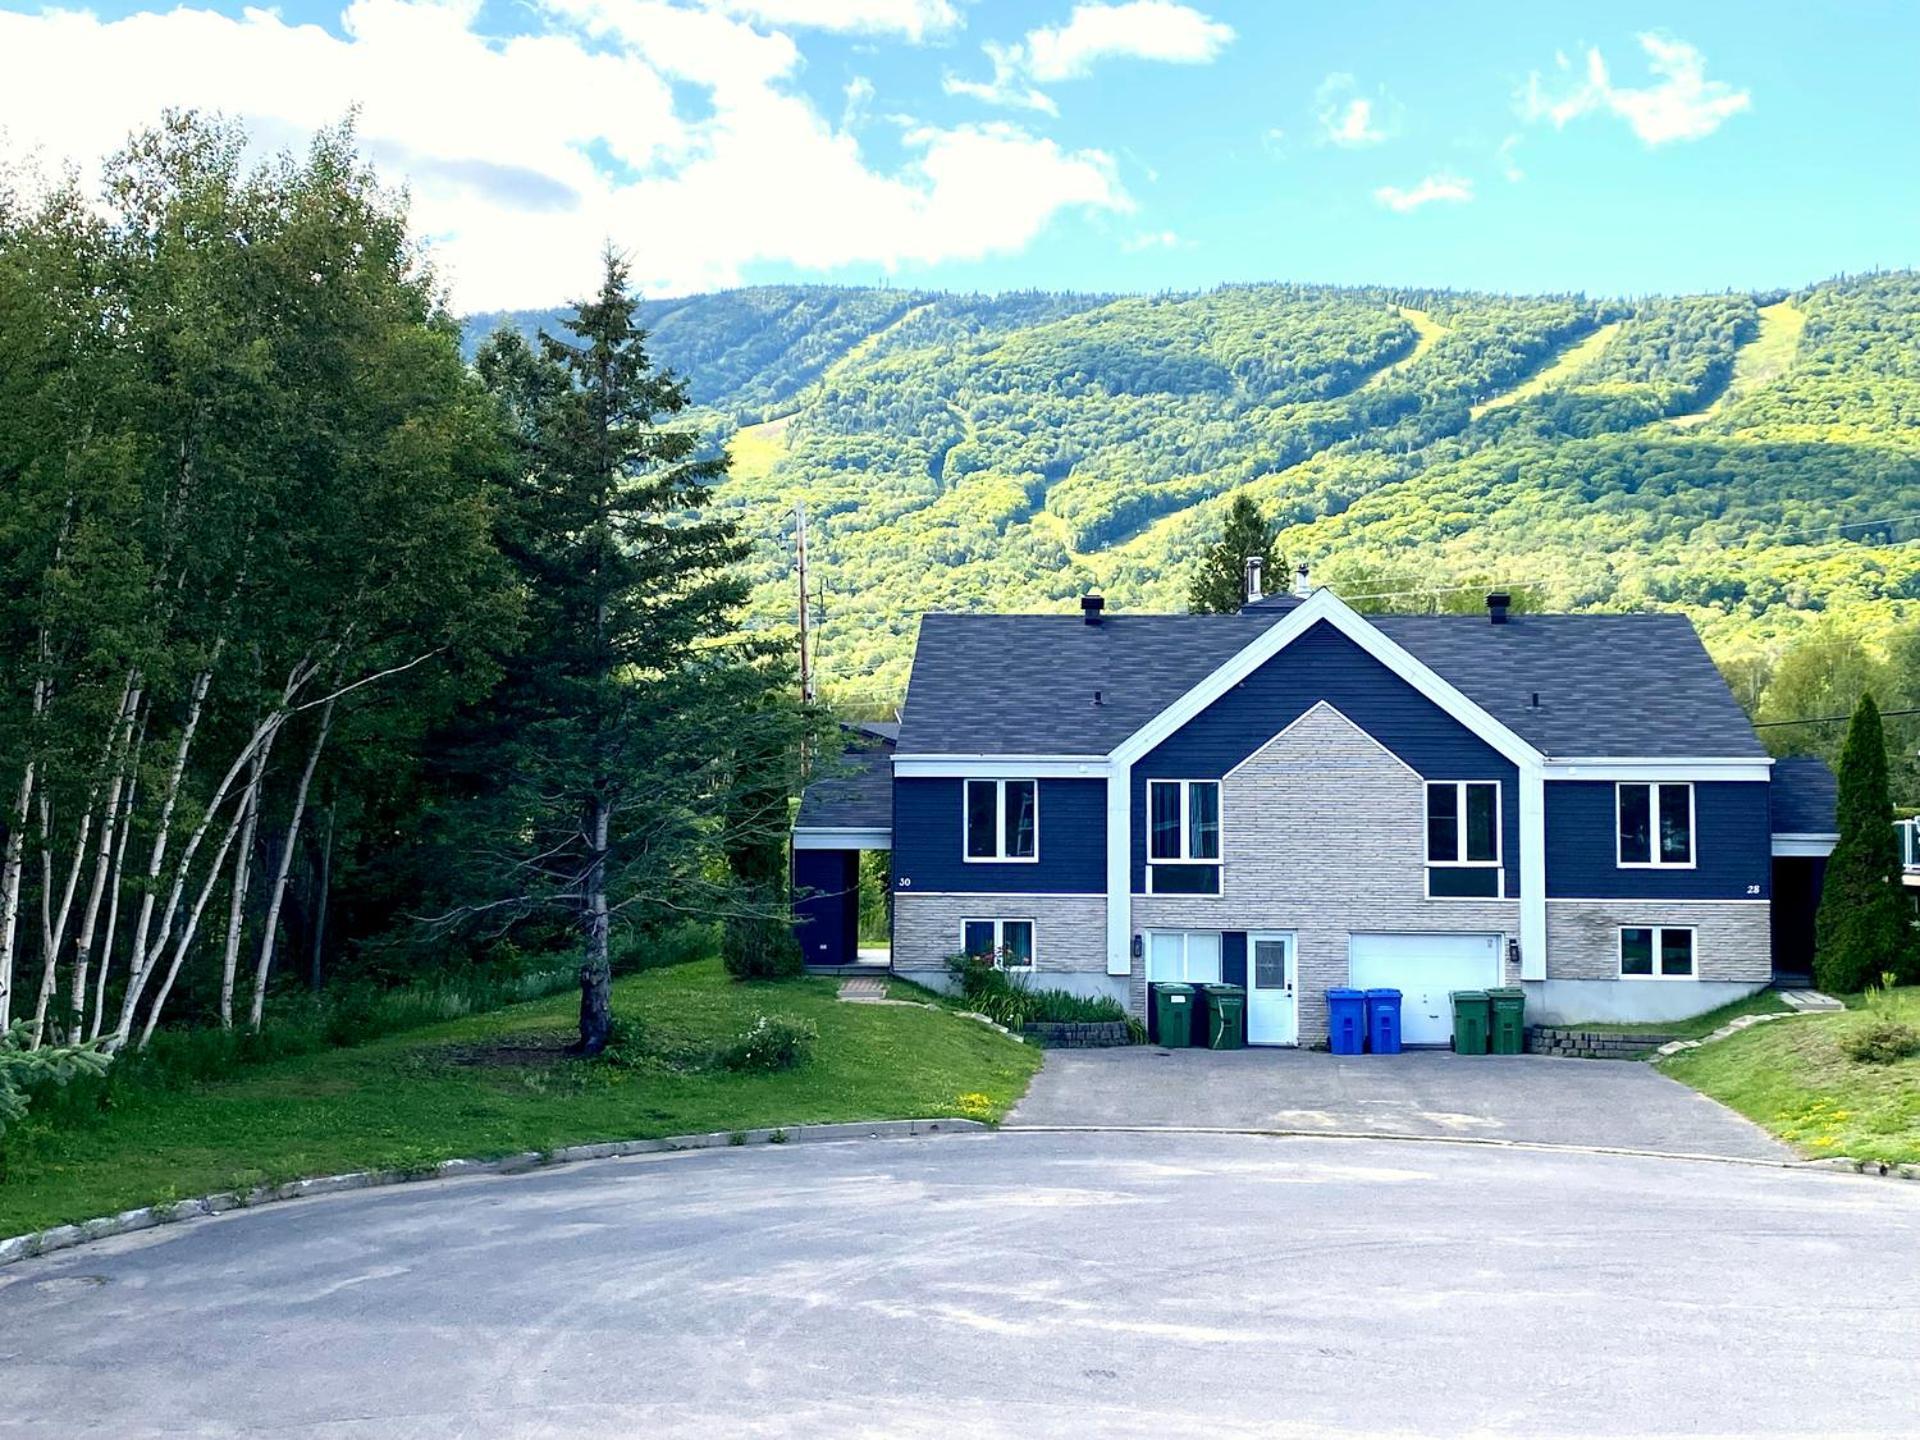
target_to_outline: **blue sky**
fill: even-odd
[[[1620,293],[1781,286],[1920,258],[1920,86],[1920,5],[1641,4],[1185,3],[1181,0],[335,0],[249,11],[231,0],[67,8],[0,0],[0,118],[14,152],[89,160],[168,103],[243,115],[265,145],[288,144],[357,103],[365,149],[414,195],[416,218],[462,306],[550,303],[583,286],[603,238],[629,251],[645,289],[667,294],[729,283],[799,279],[980,288],[1177,289],[1261,278]]]

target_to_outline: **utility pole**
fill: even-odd
[[[798,599],[799,674],[801,697],[804,703],[811,704],[815,698],[811,665],[809,620],[810,600],[808,577],[806,515],[804,501],[795,501]]]

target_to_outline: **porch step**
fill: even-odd
[[[1806,1013],[1840,1011],[1846,1007],[1837,999],[1814,989],[1796,989],[1781,991],[1781,1000],[1795,1010]]]

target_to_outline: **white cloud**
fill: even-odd
[[[1155,232],[1145,232],[1122,240],[1121,249],[1129,254],[1159,249],[1168,250],[1182,248],[1184,243],[1176,232],[1168,229]]]
[[[876,89],[872,81],[864,76],[855,76],[846,83],[843,90],[845,100],[841,120],[841,130],[850,131],[862,126],[867,120],[871,104],[876,94]]]
[[[1473,181],[1450,172],[1438,172],[1424,178],[1410,188],[1382,186],[1373,193],[1376,202],[1397,213],[1409,213],[1431,203],[1467,203],[1474,199]]]
[[[1696,47],[1661,33],[1643,33],[1637,37],[1655,82],[1639,88],[1615,86],[1598,48],[1587,51],[1584,77],[1552,94],[1538,73],[1531,75],[1520,96],[1520,113],[1529,120],[1546,120],[1558,128],[1590,113],[1610,113],[1624,120],[1647,146],[1701,139],[1713,133],[1729,118],[1750,108],[1750,92],[1705,77],[1706,59]],[[1574,67],[1565,55],[1556,56],[1556,68],[1569,79]]]
[[[965,22],[951,0],[709,0],[718,10],[772,26],[895,35],[920,43],[958,28]]]
[[[360,142],[388,179],[409,183],[415,221],[462,308],[551,303],[592,283],[599,249],[609,238],[632,258],[636,283],[658,294],[736,283],[756,263],[885,269],[1018,251],[1063,213],[1132,210],[1110,155],[1095,149],[1070,149],[1009,124],[908,130],[905,159],[882,169],[862,149],[853,127],[867,100],[856,84],[838,124],[790,83],[803,58],[792,40],[712,10],[657,0],[541,0],[535,33],[499,40],[481,32],[478,0],[350,0],[337,35],[257,9],[235,17],[187,7],[107,21],[82,11],[0,12],[0,53],[8,56],[0,123],[15,148],[92,163],[170,105],[190,105],[244,119],[261,146],[295,145],[357,104]],[[690,108],[675,83],[700,92]]]
[[[1519,166],[1515,157],[1515,153],[1521,141],[1520,134],[1508,134],[1496,149],[1495,158],[1501,169],[1504,178],[1511,183],[1517,183],[1525,179],[1525,173]]]
[[[1120,4],[1082,3],[1075,6],[1065,24],[1029,30],[1022,41],[1012,44],[986,43],[983,47],[994,69],[991,80],[975,81],[948,74],[943,83],[947,93],[968,96],[990,103],[1057,114],[1057,105],[1036,85],[1086,77],[1097,63],[1124,57],[1183,64],[1208,64],[1236,37],[1233,28],[1175,0],[1128,0]]]
[[[993,76],[987,81],[969,80],[949,72],[942,78],[945,93],[977,99],[985,103],[1058,115],[1058,107],[1050,97],[1028,83],[1023,76],[1021,47],[987,42],[983,47],[992,65]]]
[[[1400,108],[1383,87],[1372,95],[1362,94],[1354,75],[1338,72],[1328,75],[1315,92],[1315,110],[1321,142],[1348,148],[1366,147],[1384,142],[1399,128]]]
[[[1235,36],[1233,28],[1175,0],[1133,0],[1119,4],[1082,3],[1075,6],[1066,25],[1030,30],[1025,43],[1029,71],[1037,81],[1047,82],[1082,77],[1100,60],[1125,57],[1189,64],[1210,63]]]

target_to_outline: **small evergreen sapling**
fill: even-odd
[[[1859,992],[1873,977],[1889,972],[1904,982],[1915,978],[1915,947],[1910,907],[1899,881],[1899,856],[1891,806],[1883,726],[1871,694],[1862,697],[1851,719],[1839,766],[1837,816],[1839,838],[1828,864],[1816,925],[1815,979],[1829,992]]]
[[[1229,508],[1221,541],[1204,552],[1188,590],[1190,613],[1235,614],[1243,605],[1245,560],[1256,555],[1262,560],[1264,584],[1272,590],[1286,587],[1285,558],[1278,545],[1276,528],[1269,524],[1251,498],[1241,494],[1234,497]]]

